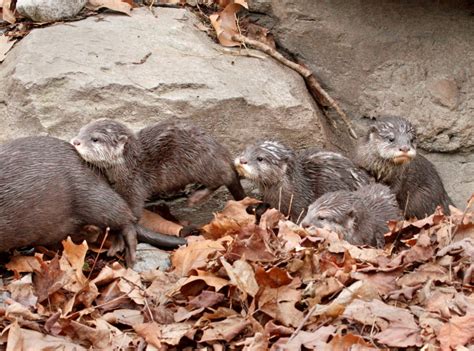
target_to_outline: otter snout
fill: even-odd
[[[248,162],[248,160],[246,158],[242,157],[239,158],[239,163],[243,165],[247,164]]]
[[[304,229],[307,229],[311,227],[312,226],[311,223],[307,222],[308,221],[304,221],[301,223],[301,227]]]
[[[407,153],[409,150],[410,152],[410,147],[407,145],[403,145],[405,146],[401,146],[399,149],[399,151]]]
[[[73,138],[70,142],[73,146],[77,146],[81,145],[81,143],[79,139],[75,138]]]

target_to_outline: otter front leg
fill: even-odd
[[[204,202],[213,194],[216,189],[214,189],[204,188],[206,189],[198,190],[192,193],[188,199],[187,204],[188,202],[188,206],[192,207],[196,205],[200,204]]]

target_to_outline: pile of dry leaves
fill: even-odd
[[[352,246],[331,233],[321,231],[311,236],[273,209],[266,211],[256,225],[256,216],[247,212],[247,207],[257,202],[248,198],[240,202],[231,201],[205,228],[203,236],[195,238],[172,254],[173,269],[169,272],[154,271],[140,274],[115,262],[95,261],[97,254],[89,251],[86,244],[77,245],[65,240],[62,256],[48,259],[43,255],[14,257],[7,266],[15,276],[4,280],[0,302],[1,341],[10,350],[50,349],[77,350],[84,348],[104,349],[213,350],[235,349],[252,350],[366,350],[392,348],[466,350],[474,335],[473,257],[474,253],[474,213],[455,211],[450,217],[438,214],[420,221],[395,225],[384,250]],[[396,237],[400,245],[389,244]]]

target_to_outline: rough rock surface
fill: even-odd
[[[76,16],[83,8],[87,2],[87,0],[17,0],[16,7],[17,11],[22,15],[36,22],[51,22],[58,21]]]
[[[147,9],[135,10],[132,16],[108,15],[102,22],[93,17],[77,22],[34,30],[12,50],[0,68],[0,85],[5,88],[0,93],[0,115],[4,116],[6,127],[0,131],[0,141],[21,135],[48,134],[68,139],[85,123],[103,116],[119,119],[136,128],[170,117],[191,119],[211,132],[234,151],[240,150],[247,142],[263,136],[278,135],[299,145],[320,143],[323,139],[316,110],[301,78],[296,74],[258,53],[262,58],[239,56],[237,51],[231,52],[216,44],[204,33],[195,28],[197,21],[194,14],[186,10],[158,8],[154,17]]]
[[[263,16],[260,20],[271,27],[280,45],[311,67],[330,94],[339,101],[346,112],[357,122],[363,116],[374,116],[380,114],[395,114],[405,116],[415,124],[420,134],[419,147],[430,153],[451,153],[441,156],[428,154],[428,158],[434,162],[442,175],[448,191],[458,205],[463,206],[469,195],[474,192],[473,174],[474,130],[474,26],[472,10],[467,0],[435,2],[430,1],[402,2],[383,0],[357,1],[252,0],[249,5],[252,11],[269,14],[271,18]]]
[[[164,271],[168,270],[171,267],[170,254],[165,251],[156,248],[148,244],[142,243],[137,244],[137,258],[135,263],[132,269],[138,272],[144,272],[158,269]]]

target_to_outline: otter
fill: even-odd
[[[452,201],[446,192],[441,179],[433,164],[417,152],[416,146],[416,131],[413,125],[407,120],[401,117],[392,116],[378,117],[371,125],[366,135],[359,143],[354,160],[357,165],[370,173],[377,181],[389,186],[396,196],[399,206],[407,219],[415,217],[419,219],[432,214],[438,205],[442,206],[445,214],[450,214],[449,205],[452,205]]]
[[[89,167],[68,142],[50,137],[25,137],[10,141],[0,145],[0,252],[29,245],[47,245],[57,243],[69,235],[75,240],[88,231],[84,228],[109,228],[116,239],[108,254],[113,255],[126,246],[126,264],[131,265],[135,259],[135,253],[138,233],[139,240],[163,247],[176,247],[187,242],[183,239],[154,233],[136,224],[137,220],[127,203],[112,189],[103,175]]]
[[[388,187],[379,183],[372,183],[374,184],[365,185],[354,191],[341,190],[324,194],[309,206],[307,214],[301,223],[302,228],[317,227],[332,231],[337,233],[350,243],[356,245],[369,245],[379,247],[383,247],[385,243],[384,236],[389,230],[387,225],[387,221],[401,219],[400,211],[395,196]]]
[[[191,206],[204,201],[221,186],[225,185],[237,201],[243,199],[245,194],[233,165],[229,151],[209,135],[195,125],[179,121],[166,121],[141,129],[137,136],[123,123],[109,119],[100,119],[83,126],[71,142],[84,160],[104,171],[113,187],[128,203],[137,217],[141,217],[146,200],[159,195],[173,193],[192,183],[199,183],[206,188],[195,191],[189,198],[187,203]]]
[[[337,153],[310,148],[296,152],[279,141],[266,140],[247,147],[234,161],[236,169],[241,176],[255,182],[263,196],[263,200],[290,217],[293,221],[297,221],[311,203],[325,193],[340,190],[355,190],[359,187],[370,182],[370,177],[362,170],[358,168],[347,158]]]

